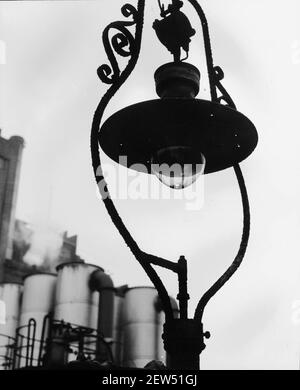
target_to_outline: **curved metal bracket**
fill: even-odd
[[[215,102],[221,103],[223,100],[228,105],[233,108],[235,108],[234,102],[232,100],[224,87],[221,82],[224,77],[224,73],[220,66],[214,66],[211,44],[210,40],[210,36],[208,24],[206,16],[202,8],[197,0],[187,0],[194,8],[198,15],[201,22],[203,34],[204,43],[208,75],[210,88],[211,100]],[[219,96],[217,95],[222,94]]]
[[[125,82],[134,69],[138,60],[140,51],[143,27],[144,17],[145,0],[138,0],[137,10],[131,5],[127,4],[122,7],[122,12],[125,17],[133,16],[133,21],[129,22],[124,21],[111,23],[103,32],[103,41],[111,66],[105,64],[99,67],[97,72],[100,79],[104,82],[111,85],[102,98],[95,112],[92,125],[90,143],[92,162],[95,178],[103,201],[112,221],[137,260],[143,268],[158,292],[167,321],[173,320],[173,312],[169,296],[166,289],[158,275],[151,265],[150,257],[141,250],[127,229],[117,211],[113,202],[110,197],[108,187],[102,172],[98,141],[98,134],[102,118],[105,110],[108,104],[114,95]],[[126,67],[121,73],[114,51],[119,55],[130,58]],[[109,32],[112,28],[117,29],[118,33],[112,37],[112,42],[109,41]],[[134,37],[129,31],[128,27],[136,25],[136,29]]]
[[[221,104],[223,100],[226,104],[226,105],[234,109],[236,109],[236,107],[234,103],[224,86],[222,85],[221,80],[225,79],[224,78],[224,73],[221,67],[217,66],[215,67],[214,68],[214,81],[217,88],[220,92],[221,94],[222,95],[217,98],[217,102]]]
[[[244,219],[243,222],[243,232],[239,250],[232,264],[210,289],[205,293],[198,303],[195,313],[194,318],[198,320],[202,320],[203,314],[205,307],[209,301],[234,274],[243,260],[247,248],[250,231],[250,213],[248,196],[242,172],[238,164],[233,167],[236,175],[240,190],[242,199]],[[202,26],[207,64],[207,68],[209,80],[211,97],[212,101],[219,103],[225,102],[230,108],[237,109],[233,101],[221,82],[224,77],[224,73],[220,66],[214,66],[208,25],[207,20],[204,12],[197,0],[187,0],[195,9],[200,19]],[[219,91],[220,96],[217,95]]]
[[[243,222],[243,232],[241,241],[239,249],[237,254],[233,262],[230,266],[225,272],[214,284],[203,296],[200,300],[196,309],[195,313],[194,318],[198,320],[202,320],[204,310],[206,306],[209,301],[224,285],[233,275],[237,270],[241,264],[245,255],[248,243],[250,231],[250,214],[249,203],[245,184],[242,172],[239,165],[235,165],[234,168],[240,189],[243,206],[243,213],[244,217]]]

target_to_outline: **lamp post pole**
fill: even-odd
[[[182,369],[199,370],[200,355],[205,347],[204,338],[210,338],[210,333],[203,331],[202,319],[205,306],[238,269],[244,257],[248,243],[250,227],[250,215],[247,191],[239,162],[248,157],[257,146],[257,132],[250,120],[237,111],[231,98],[221,83],[224,73],[220,67],[214,66],[207,22],[204,12],[196,0],[171,0],[167,8],[158,0],[161,20],[154,20],[153,27],[159,40],[173,55],[174,61],[159,68],[155,74],[156,89],[160,99],[140,103],[126,108],[114,114],[102,125],[103,113],[111,99],[132,73],[138,60],[141,46],[144,17],[145,0],[138,0],[137,7],[127,4],[122,7],[121,11],[126,20],[110,23],[103,32],[103,42],[110,64],[105,64],[99,67],[97,72],[100,80],[110,86],[102,98],[95,112],[91,133],[91,152],[94,174],[105,206],[113,222],[127,245],[148,276],[158,292],[165,315],[166,320],[162,337],[168,357],[167,367],[171,369]],[[126,155],[129,166],[133,164],[143,164],[151,175],[153,157],[167,161],[174,159],[182,165],[186,162],[205,165],[204,174],[213,173],[229,167],[233,167],[240,190],[243,207],[243,234],[237,255],[227,270],[200,299],[193,318],[188,318],[187,262],[183,255],[176,263],[144,252],[135,241],[119,215],[109,194],[108,187],[102,171],[99,153],[99,145],[110,158],[121,163],[119,157]],[[202,28],[211,100],[202,100],[194,98],[199,91],[200,73],[195,66],[184,62],[188,57],[191,38],[197,32],[192,27],[187,17],[181,10],[184,4],[190,4],[198,14]],[[168,293],[153,265],[165,268],[177,274],[179,289],[178,298],[181,318],[174,318],[172,307]],[[190,170],[191,177],[187,178],[183,175],[173,176],[167,178],[172,188],[179,189],[192,182],[199,172]],[[121,71],[116,56],[129,57],[127,66]],[[162,182],[165,172],[159,171],[159,177]],[[131,34],[130,27],[135,27],[135,34]],[[185,52],[185,58],[181,58],[181,51]]]
[[[200,365],[200,355],[205,346],[203,339],[210,336],[209,332],[203,333],[203,326],[200,320],[192,319],[188,319],[188,304],[189,296],[187,288],[187,262],[184,256],[181,256],[177,263],[178,271],[179,292],[177,296],[179,303],[179,310],[180,318],[165,323],[163,337],[165,349],[168,354],[167,367],[174,369],[189,369],[198,370]]]

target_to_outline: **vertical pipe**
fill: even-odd
[[[115,296],[115,292],[114,285],[110,276],[103,272],[103,270],[95,270],[91,275],[89,282],[90,289],[93,291],[99,291],[98,323],[97,327],[98,333],[96,351],[96,358],[99,362],[104,361],[111,360],[108,351],[107,342],[112,341],[113,329],[114,304]]]
[[[30,365],[32,368],[34,360],[38,360],[34,357],[35,345],[36,341],[37,343],[36,336],[36,322],[33,318],[31,321],[31,329],[33,329],[31,333],[30,331],[31,338],[31,342],[30,346],[31,350],[30,359]],[[35,361],[35,364],[37,364],[37,361]],[[29,342],[30,344],[30,339]]]
[[[188,301],[190,297],[189,296],[187,288],[187,262],[184,256],[181,256],[179,260],[178,261],[178,272],[179,292],[177,298],[179,301],[180,318],[183,319],[187,319],[188,317]]]

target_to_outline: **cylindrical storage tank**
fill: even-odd
[[[58,275],[56,293],[54,315],[54,320],[62,320],[65,322],[97,330],[97,325],[99,298],[99,292],[91,290],[89,284],[91,274],[98,269],[103,270],[100,267],[89,264],[76,262],[62,264],[57,267]]]
[[[52,312],[53,313],[56,282],[57,276],[51,273],[37,273],[26,276],[24,280],[24,287],[19,326],[19,334],[25,336],[25,345],[23,340],[19,336],[18,345],[23,342],[23,348],[19,351],[22,356],[24,356],[24,347],[28,340],[26,339],[29,334],[31,338],[35,329],[35,339],[32,365],[36,365],[40,346],[39,342],[42,337],[42,333],[45,316]],[[28,334],[29,329],[28,328],[29,322],[33,319],[35,323]],[[25,360],[23,358],[18,365],[21,367],[25,364]],[[31,345],[30,339],[28,344]]]
[[[148,363],[153,360],[165,361],[165,354],[162,354],[162,345],[163,341],[161,335],[162,324],[164,323],[164,313],[162,312],[158,303],[158,297],[157,290],[152,287],[137,287],[128,289],[125,295],[123,309],[123,321],[122,325],[123,341],[123,367],[132,367],[143,368]]]
[[[13,350],[9,347],[13,344],[16,334],[16,329],[18,325],[19,320],[20,308],[21,296],[23,288],[23,285],[18,283],[2,283],[0,286],[0,370],[4,369],[6,363],[6,369],[11,368],[12,361],[7,361],[5,357],[12,358]]]

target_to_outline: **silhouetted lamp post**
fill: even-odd
[[[199,355],[205,347],[204,338],[209,338],[209,333],[203,331],[202,318],[204,309],[208,301],[228,280],[238,268],[244,256],[249,238],[250,222],[249,204],[245,184],[239,163],[250,155],[257,145],[258,138],[256,130],[251,121],[237,110],[232,100],[221,83],[224,75],[220,67],[214,66],[207,22],[204,12],[196,0],[170,0],[167,6],[158,1],[160,12],[160,19],[154,21],[153,26],[158,38],[174,56],[174,61],[163,65],[154,74],[158,99],[138,103],[125,108],[117,112],[101,124],[102,117],[107,105],[113,96],[124,83],[135,67],[139,57],[144,19],[145,0],[139,0],[136,8],[128,3],[121,8],[123,16],[132,20],[113,22],[103,31],[103,41],[110,63],[99,67],[98,75],[102,82],[111,85],[101,100],[94,116],[91,135],[91,150],[94,173],[104,202],[111,219],[136,258],[143,268],[158,291],[166,317],[163,336],[164,345],[168,355],[168,367],[174,369],[199,369]],[[118,213],[109,195],[107,185],[103,176],[99,154],[99,145],[108,156],[115,161],[122,164],[121,156],[126,156],[127,167],[156,175],[162,182],[175,190],[182,189],[194,182],[200,174],[210,174],[230,167],[234,168],[240,189],[243,206],[244,219],[242,239],[239,250],[232,264],[200,300],[193,319],[188,319],[187,262],[183,256],[176,263],[143,252],[128,231]],[[192,27],[187,17],[181,10],[185,3],[190,3],[198,14],[202,28],[211,100],[195,99],[200,89],[200,71],[193,65],[183,61],[188,58],[190,39],[196,32]],[[157,265],[168,269],[178,274],[180,318],[174,319],[169,295],[152,265]],[[117,60],[117,55],[129,58],[127,66],[121,72]],[[127,28],[135,26],[135,35]],[[173,165],[177,167],[172,170],[167,169]],[[184,51],[185,58],[181,59]]]

